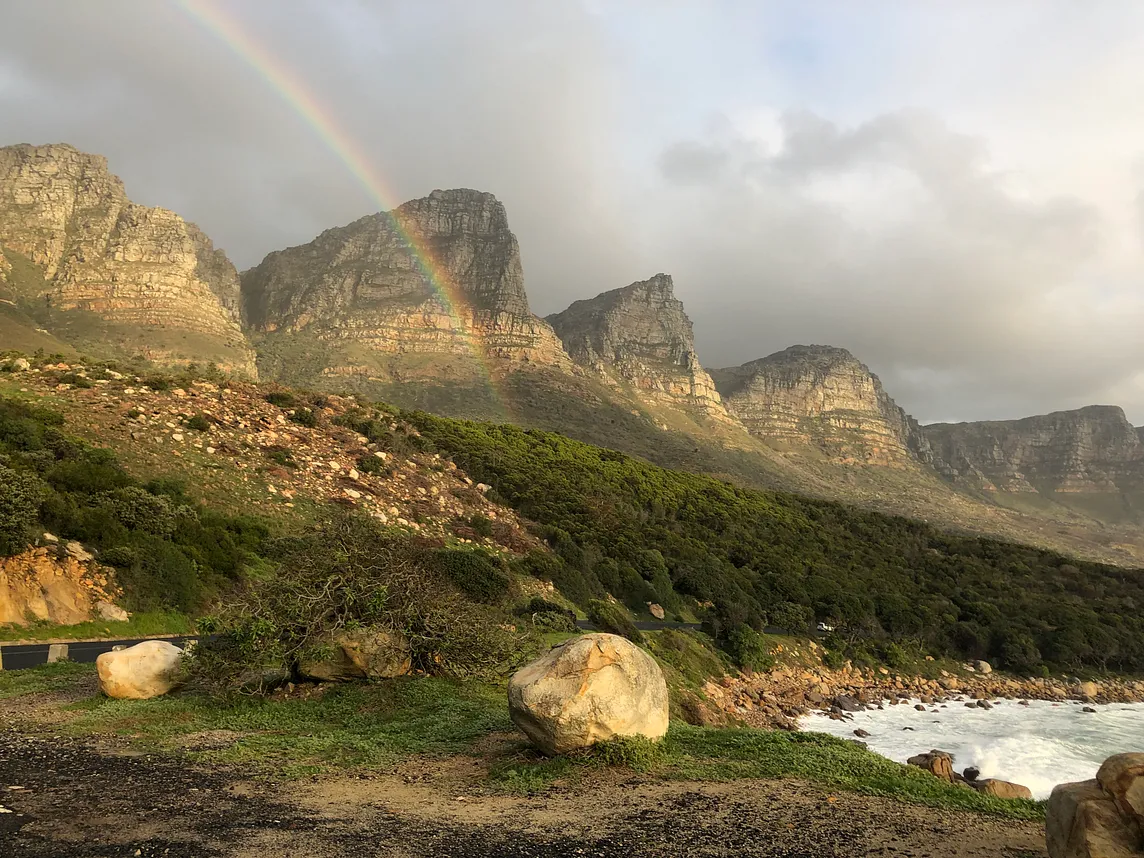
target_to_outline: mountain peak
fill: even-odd
[[[702,367],[695,351],[692,323],[684,311],[683,304],[674,297],[672,277],[661,273],[621,288],[602,293],[594,298],[577,301],[562,312],[547,317],[572,359],[611,382],[627,382],[653,397],[695,406],[711,414],[723,415],[724,411],[710,377]]]

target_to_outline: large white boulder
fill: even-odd
[[[108,697],[124,699],[147,699],[165,694],[177,685],[179,669],[183,650],[166,641],[151,640],[120,650],[103,653],[96,660],[100,689]]]
[[[666,683],[660,667],[652,657],[625,638],[610,634],[596,633],[578,636],[554,647],[545,655],[516,672],[509,682],[508,697],[511,718],[539,749],[548,754],[560,754],[590,746],[597,742],[620,736],[643,736],[655,740],[662,738],[668,729],[669,703]]]

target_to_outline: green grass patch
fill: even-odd
[[[194,633],[195,622],[188,615],[174,611],[151,611],[133,614],[128,621],[116,622],[97,620],[68,625],[39,622],[26,626],[0,625],[0,641],[86,640],[103,638],[120,639]]]
[[[67,690],[74,687],[78,682],[94,673],[94,666],[89,664],[80,664],[63,661],[24,670],[0,670],[0,699],[10,698],[43,692]]]
[[[75,717],[67,726],[76,733],[109,732],[133,737],[140,745],[162,750],[188,747],[190,751],[207,759],[254,764],[278,775],[288,777],[328,770],[385,765],[412,754],[464,753],[476,739],[495,731],[511,729],[502,689],[487,685],[433,678],[411,678],[384,683],[332,686],[321,696],[276,698],[239,697],[225,702],[193,694],[178,694],[142,701],[112,700],[98,696],[74,705]],[[182,740],[187,734],[223,730],[237,734],[229,746],[201,751]]]

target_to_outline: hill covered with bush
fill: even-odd
[[[866,650],[884,658],[902,643],[915,643],[931,653],[991,659],[1020,672],[1087,668],[1144,671],[1144,572],[1071,559],[1046,550],[938,530],[924,523],[788,494],[742,489],[712,478],[666,470],[622,454],[576,442],[554,433],[405,413],[425,439],[540,527],[554,554],[532,556],[534,574],[551,577],[570,598],[582,603],[609,591],[636,611],[652,600],[678,611],[685,596],[711,607],[706,618],[716,638],[729,643],[736,628],[772,624],[794,629],[822,620],[836,627],[832,644],[859,656]]]

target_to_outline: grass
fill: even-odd
[[[38,622],[26,626],[0,625],[0,641],[29,641],[107,639],[126,639],[142,637],[194,633],[195,622],[187,615],[174,611],[136,612],[129,620],[120,622],[96,620],[75,624],[57,624]]]
[[[92,697],[68,706],[70,720],[52,728],[78,735],[109,733],[130,737],[137,745],[156,751],[186,751],[194,760],[251,764],[269,776],[291,778],[338,770],[386,766],[412,755],[475,754],[475,743],[487,734],[512,730],[502,686],[433,678],[409,678],[377,684],[336,686],[312,697],[243,698],[225,702],[186,692],[139,702]],[[607,767],[624,767],[654,778],[703,781],[796,778],[833,788],[944,808],[966,810],[1021,819],[1044,819],[1043,803],[1002,800],[943,782],[920,770],[889,761],[850,742],[822,734],[756,730],[699,728],[674,721],[665,740],[657,744],[641,739],[612,740],[582,754],[545,758],[521,745],[486,757],[490,786],[508,793],[531,794],[542,792],[557,782],[572,785]],[[74,688],[90,679],[92,666],[61,663],[22,671],[0,672],[0,698]],[[206,731],[224,731],[223,746],[200,751],[184,737]]]

